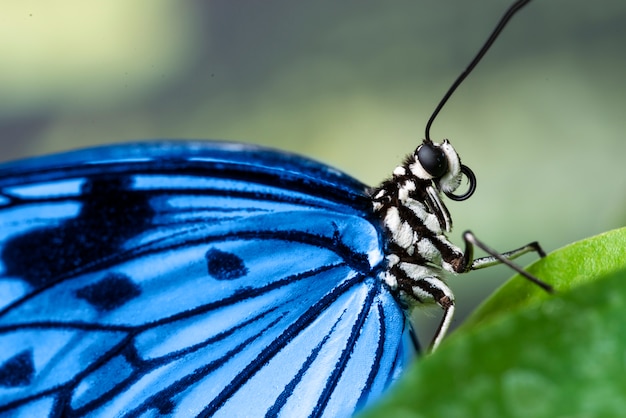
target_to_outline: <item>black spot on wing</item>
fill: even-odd
[[[175,405],[173,401],[169,398],[165,396],[160,397],[156,397],[151,406],[158,410],[159,414],[164,416],[171,415],[174,411]]]
[[[141,294],[141,290],[128,276],[117,273],[110,273],[97,283],[82,288],[76,291],[76,296],[87,301],[99,311],[104,312],[118,308]]]
[[[218,280],[230,280],[237,279],[244,276],[249,272],[243,260],[237,255],[219,250],[215,248],[211,248],[205,255],[207,262],[208,271],[209,275]]]
[[[2,364],[0,364],[0,386],[7,387],[15,387],[26,386],[30,384],[34,375],[34,371],[33,354],[31,350],[25,350],[7,360]]]
[[[68,220],[57,226],[30,230],[7,241],[0,257],[5,266],[7,275],[22,278],[36,288],[44,286],[56,277],[73,271],[91,262],[105,258],[116,253],[124,242],[141,232],[151,224],[154,213],[146,194],[131,190],[131,177],[101,177],[91,179],[84,185],[78,200],[82,205],[81,211],[75,218]]]

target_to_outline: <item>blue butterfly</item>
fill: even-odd
[[[385,270],[385,240],[380,222],[374,215],[367,187],[352,178],[326,166],[298,156],[240,144],[213,142],[162,142],[103,147],[0,165],[0,415],[24,416],[250,416],[346,416],[374,400],[397,378],[418,348],[406,318],[390,287],[379,278]]]
[[[376,400],[399,376],[420,347],[408,321],[408,313],[416,304],[435,303],[445,312],[432,346],[439,345],[454,315],[454,296],[444,281],[444,273],[461,273],[504,262],[547,290],[552,288],[508,261],[528,252],[544,253],[536,242],[503,254],[486,247],[469,231],[463,234],[464,251],[446,239],[453,223],[441,196],[464,201],[475,191],[476,179],[447,140],[434,144],[429,137],[430,125],[451,94],[482,57],[513,14],[531,0],[518,0],[511,6],[479,53],[442,99],[426,126],[426,140],[379,186],[372,189],[332,168],[299,156],[248,145],[218,142],[162,142],[103,147],[0,165],[0,415],[5,416],[129,416],[276,416],[345,417]],[[491,255],[474,260],[473,246],[480,247]],[[466,193],[456,194],[464,176],[470,181]]]

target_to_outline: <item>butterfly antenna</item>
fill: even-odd
[[[495,41],[509,21],[517,12],[532,0],[518,0],[509,8],[500,20],[498,24],[480,50],[465,70],[455,81],[441,100],[431,116],[425,128],[425,135],[426,141],[431,142],[430,135],[430,129],[433,122],[445,104],[459,86],[471,72],[480,61]]]

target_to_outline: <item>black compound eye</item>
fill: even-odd
[[[417,156],[420,163],[426,172],[435,178],[441,177],[448,171],[448,164],[447,159],[443,151],[438,147],[431,143],[423,143],[417,151]]]

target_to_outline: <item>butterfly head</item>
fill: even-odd
[[[447,139],[440,143],[436,143],[426,140],[419,146],[409,160],[408,164],[408,168],[414,176],[423,180],[429,180],[433,182],[437,188],[447,196],[454,200],[466,200],[474,193],[476,185],[476,180],[472,171],[466,166],[461,164],[459,156]],[[461,195],[454,194],[460,185],[463,175],[467,177],[470,183],[467,191]]]

